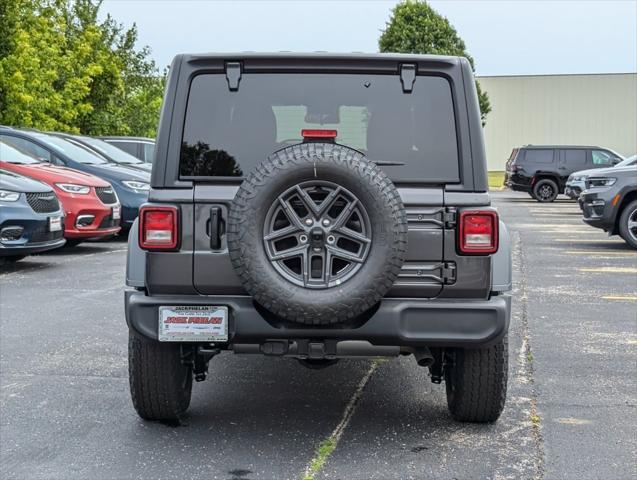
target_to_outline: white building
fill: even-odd
[[[637,73],[621,74],[545,75],[478,77],[481,87],[488,93],[492,109],[487,118],[484,132],[489,170],[503,170],[512,148],[528,144],[550,144],[595,145],[609,148],[626,157],[637,153]]]

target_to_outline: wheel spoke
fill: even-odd
[[[288,226],[272,232],[264,236],[264,241],[270,241],[286,237],[290,235],[298,232],[302,230],[294,224]]]
[[[630,230],[637,229],[637,220],[629,220],[628,223],[628,229]]]
[[[363,257],[333,245],[327,245],[326,248],[327,250],[333,257],[338,258],[356,263],[363,263]]]
[[[342,227],[335,230],[335,232],[354,241],[364,243],[370,243],[371,239],[364,235],[346,227]]]
[[[305,255],[307,251],[308,247],[307,245],[300,245],[274,254],[270,256],[270,261],[279,261]]]
[[[335,220],[332,229],[333,230],[340,228],[345,225],[345,224],[351,215],[357,204],[358,203],[356,199],[353,199],[342,211]]]
[[[279,196],[278,199],[284,211],[284,212],[291,224],[296,226],[300,230],[306,230],[301,219],[287,201],[282,197],[284,196]]]

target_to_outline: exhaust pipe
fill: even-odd
[[[416,348],[413,355],[418,365],[422,367],[427,367],[431,366],[434,362],[434,358],[431,353],[428,347]]]

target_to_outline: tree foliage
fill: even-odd
[[[449,55],[466,57],[474,70],[474,62],[472,57],[467,53],[465,44],[449,21],[437,12],[423,0],[405,0],[397,5],[393,10],[389,21],[379,40],[379,47],[381,52]],[[487,93],[482,91],[478,82],[476,82],[482,122],[485,123],[486,116],[491,110]]]
[[[136,49],[137,33],[136,26],[126,29],[109,15],[103,21],[98,18],[101,3],[90,0],[14,0],[0,3],[0,124],[97,135],[108,134],[154,136],[163,94],[164,78],[150,58],[148,48]]]

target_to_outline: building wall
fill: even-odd
[[[498,77],[479,77],[480,86],[488,92],[492,110],[487,117],[484,133],[489,170],[503,170],[512,148],[528,144],[570,144],[595,145],[611,148],[626,157],[637,153],[637,74],[592,74],[587,75],[502,76]]]

